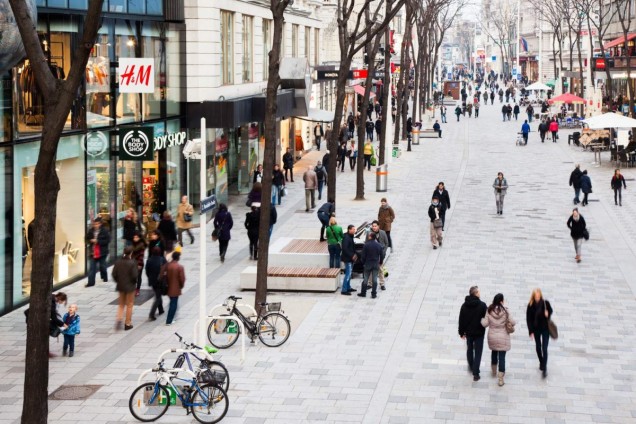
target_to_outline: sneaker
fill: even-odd
[[[387,289],[386,288],[385,285],[381,285],[380,287],[382,291],[383,289],[383,291]]]
[[[480,376],[478,375],[474,375],[473,377],[473,381],[476,382],[480,380]]]
[[[133,327],[132,323],[131,325],[125,325],[124,328],[125,331],[131,330]]]
[[[169,326],[173,325],[171,324],[173,323],[167,323],[164,325]]]
[[[155,316],[151,315],[149,317],[150,322],[151,321],[156,321],[157,318]]]
[[[434,245],[433,244],[433,248],[435,251],[438,247]]]
[[[371,297],[372,299],[376,299],[377,298],[377,294],[372,294]]]
[[[442,240],[439,240],[438,242],[439,244],[440,249],[442,246]]]

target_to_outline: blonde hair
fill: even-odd
[[[331,217],[329,221],[329,225],[336,225],[337,223],[336,219],[335,217]]]
[[[535,294],[537,294],[538,293],[540,298],[542,299],[543,298],[541,289],[540,288],[536,288],[532,291],[529,303],[529,306],[532,306],[535,302]]]

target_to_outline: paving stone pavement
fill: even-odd
[[[602,166],[592,166],[593,155],[567,144],[567,131],[562,131],[560,142],[542,144],[534,132],[527,147],[514,146],[522,121],[500,123],[499,104],[481,107],[481,117],[444,124],[444,139],[426,139],[389,165],[389,192],[375,193],[375,173],[366,171],[366,201],[354,201],[355,177],[349,170],[338,175],[338,221],[344,226],[374,219],[381,197],[387,196],[397,215],[392,234],[396,248],[390,259],[387,287],[376,300],[330,294],[271,294],[269,300],[280,300],[292,323],[292,335],[285,345],[274,349],[248,343],[246,360],[240,361],[239,344],[219,355],[231,373],[230,410],[223,423],[456,423],[479,422],[527,423],[636,422],[636,347],[627,340],[634,330],[636,281],[636,197],[631,193],[635,170],[623,170],[628,184],[622,207],[614,206],[609,183],[613,169],[606,156]],[[85,289],[81,281],[65,289],[71,301],[79,304],[82,326],[74,358],[52,358],[49,393],[63,384],[97,384],[103,387],[84,401],[50,401],[50,423],[135,423],[126,405],[141,371],[151,367],[159,352],[175,346],[174,330],[190,338],[198,307],[198,241],[183,250],[188,282],[174,326],[145,321],[151,301],[136,308],[130,333],[113,330],[115,306],[108,304],[116,297],[111,284]],[[457,314],[470,285],[479,285],[487,304],[498,291],[503,293],[518,324],[507,359],[506,385],[500,388],[489,374],[489,348],[484,349],[481,381],[474,383],[466,371],[464,343],[457,334]],[[21,409],[25,332],[22,310],[0,318],[0,371],[4,377],[0,392],[0,423],[18,422]],[[215,246],[209,246],[208,307],[237,292],[239,272],[249,263],[243,220],[243,199],[236,198],[230,206],[235,222],[227,260],[221,266]],[[529,338],[523,315],[533,287],[541,287],[553,306],[561,338],[550,342],[549,377],[541,379],[533,343]],[[306,164],[321,157],[324,152],[312,152],[297,165],[297,179],[280,209],[274,237],[318,237],[319,223],[314,213],[305,213],[301,175]],[[583,262],[575,264],[572,242],[565,224],[572,207],[572,190],[566,185],[575,162],[588,169],[595,189],[589,206],[582,209],[592,237],[583,247]],[[443,248],[434,251],[429,243],[427,208],[436,182],[444,180],[450,192],[452,207],[448,214]],[[496,215],[492,183],[498,171],[503,171],[510,185],[503,216]],[[160,422],[171,423],[195,422],[174,406]],[[53,340],[52,351],[62,350]]]

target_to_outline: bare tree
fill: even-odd
[[[631,117],[635,117],[634,104],[634,88],[631,82],[631,59],[628,55],[628,37],[632,22],[633,17],[631,13],[632,4],[632,0],[616,0],[614,3],[616,7],[616,15],[620,23],[623,34],[623,54],[625,57],[625,64],[627,72],[627,81],[629,104],[629,113]]]
[[[548,24],[552,33],[552,49],[554,68],[554,72],[555,78],[558,78],[560,73],[563,69],[563,51],[562,47],[565,37],[564,30],[565,26],[563,22],[563,17],[560,8],[556,2],[546,2],[542,0],[530,0],[530,3],[537,12],[540,20]]]
[[[60,185],[55,166],[57,149],[61,135],[73,102],[78,101],[77,92],[85,74],[86,65],[99,28],[103,0],[91,0],[84,22],[83,35],[74,56],[67,80],[58,80],[52,74],[40,41],[33,18],[25,1],[9,0],[36,82],[44,101],[44,119],[40,148],[35,173],[35,211],[30,303],[27,331],[23,408],[21,420],[22,424],[35,424],[46,423],[48,418],[48,392],[49,370],[48,352],[49,344],[49,326],[51,302],[55,233],[58,194]]]
[[[406,21],[403,41],[401,46],[400,63],[400,69],[396,93],[396,114],[393,143],[398,145],[400,138],[400,129],[402,129],[402,138],[406,138],[406,117],[408,101],[408,84],[404,81],[407,77],[407,73],[410,73],[410,47],[412,34],[412,30],[415,20],[415,11],[411,2],[406,2]],[[411,151],[410,141],[407,147],[407,151]]]
[[[283,37],[284,21],[284,13],[291,0],[270,0],[270,9],[272,13],[274,26],[272,47],[268,54],[268,78],[266,92],[266,109],[264,125],[265,141],[263,167],[261,205],[259,227],[259,237],[257,271],[256,278],[255,308],[258,312],[262,309],[260,305],[266,301],[267,293],[269,234],[271,203],[272,177],[276,150],[277,92],[281,82],[279,71],[281,58],[281,41]]]
[[[488,25],[483,25],[482,29],[485,33],[499,49],[502,57],[503,73],[509,74],[511,69],[510,65],[513,52],[512,48],[515,44],[514,40],[516,32],[517,11],[515,2],[509,2],[505,0],[497,0],[496,2],[490,3],[483,10],[483,16]]]

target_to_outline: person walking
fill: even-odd
[[[502,215],[503,211],[504,198],[507,193],[508,186],[507,181],[504,177],[503,173],[499,172],[496,179],[494,181],[493,185],[496,202],[497,210],[497,214]]]
[[[358,155],[358,151],[356,146],[356,142],[353,140],[351,140],[351,143],[348,148],[346,154],[349,158],[350,169],[353,171],[355,168],[357,160]]]
[[[440,115],[442,123],[447,123],[447,118],[446,114],[447,112],[447,108],[442,104],[440,107]]]
[[[320,234],[320,241],[323,242],[326,240],[324,234],[325,229],[329,224],[331,216],[332,218],[335,214],[335,201],[332,199],[328,199],[328,201],[321,206],[317,212],[318,219],[322,223]]]
[[[288,176],[288,172],[292,183],[293,181],[294,183],[293,175],[293,171],[294,161],[293,156],[289,148],[287,148],[286,153],[282,156],[285,177],[285,181],[289,181]]]
[[[326,229],[327,242],[328,246],[329,256],[329,268],[340,268],[341,257],[342,249],[341,244],[343,240],[344,236],[343,231],[341,226],[337,225],[337,220],[333,215],[329,221],[329,225]]]
[[[175,317],[178,305],[178,300],[181,295],[186,280],[184,268],[179,262],[181,254],[176,251],[172,253],[172,261],[166,265],[166,277],[168,288],[169,305],[168,312],[166,319],[166,325],[169,326],[176,322]]]
[[[614,191],[614,195],[615,205],[622,206],[622,189],[626,189],[626,183],[624,178],[619,169],[615,169],[615,172],[611,180],[611,187]]]
[[[506,115],[508,119],[508,121],[511,121],[511,118],[513,110],[512,106],[509,104],[507,104],[506,108],[507,110]]]
[[[480,380],[480,365],[483,349],[483,345],[485,330],[481,323],[482,318],[484,318],[487,312],[487,307],[485,303],[480,300],[480,291],[477,285],[469,288],[469,295],[465,297],[465,301],[461,307],[459,317],[458,331],[461,338],[467,342],[467,356],[468,368],[472,375],[475,382]]]
[[[530,338],[535,340],[536,353],[538,357],[543,378],[547,378],[548,347],[549,343],[549,337],[548,322],[551,318],[553,311],[550,302],[544,299],[540,288],[535,288],[532,292],[526,312],[526,322]]]
[[[108,281],[106,262],[109,253],[110,235],[107,229],[103,227],[101,217],[98,217],[93,220],[93,227],[87,231],[86,242],[88,243],[89,265],[88,282],[84,287],[91,287],[95,285],[95,278],[98,267],[103,283]]]
[[[318,151],[320,151],[321,139],[324,135],[324,131],[321,123],[317,122],[314,128],[314,134],[316,146]]]
[[[541,141],[542,143],[545,141],[546,133],[547,133],[549,129],[549,126],[544,119],[543,119],[539,125],[538,130],[540,134]]]
[[[570,175],[569,184],[574,189],[575,195],[573,202],[575,206],[580,202],[579,197],[581,189],[581,177],[583,174],[580,169],[580,164],[576,164],[575,168]]]
[[[71,304],[68,309],[68,312],[64,314],[63,319],[62,317],[63,324],[61,332],[62,332],[64,341],[63,346],[63,356],[66,356],[68,350],[68,356],[73,358],[75,347],[75,337],[80,334],[80,317],[77,313],[77,304]]]
[[[371,166],[371,158],[374,152],[373,151],[373,147],[370,140],[367,139],[364,145],[364,151],[363,149],[364,157],[364,167],[365,165],[370,172]]]
[[[305,191],[306,211],[307,213],[311,209],[315,208],[315,192],[318,185],[318,181],[316,173],[314,171],[312,166],[309,166],[303,175],[303,179],[305,186]]]
[[[116,329],[121,329],[122,321],[124,314],[124,307],[126,310],[124,328],[127,331],[133,328],[132,322],[132,318],[137,278],[138,274],[138,267],[137,262],[131,256],[133,251],[131,247],[126,247],[123,252],[123,256],[117,259],[114,266],[111,274],[116,284],[116,290],[119,292],[118,307],[116,318]]]
[[[350,286],[353,265],[358,259],[355,248],[354,236],[357,228],[353,225],[348,225],[347,231],[343,236],[341,252],[341,259],[345,266],[344,271],[344,276],[341,291],[342,295],[350,296],[352,292],[357,291]]]
[[[555,117],[553,119],[550,123],[548,128],[552,135],[552,140],[555,144],[556,143],[558,138],[558,134],[559,126],[557,121]]]
[[[231,235],[231,230],[233,226],[233,219],[231,213],[230,213],[226,204],[221,203],[213,221],[214,228],[217,232],[217,236],[219,244],[219,253],[221,262],[224,262]]]
[[[473,106],[473,104],[469,102],[466,106],[466,111],[468,114],[469,118],[473,117],[472,116]]]
[[[148,256],[150,257],[154,247],[158,247],[161,251],[161,255],[165,255],[165,242],[161,233],[158,229],[150,232],[148,243]]]
[[[167,210],[163,212],[162,218],[157,228],[161,233],[164,239],[165,243],[165,251],[169,252],[173,250],[175,244],[178,240],[177,232],[175,223],[172,219],[170,212]]]
[[[337,154],[338,159],[337,164],[337,169],[339,168],[341,172],[344,172],[346,155],[347,151],[347,146],[345,141],[341,141],[338,147]]]
[[[523,126],[522,124],[521,131],[524,142],[524,145],[527,145],[528,141],[528,138],[530,130],[530,126],[528,122],[528,120],[525,120]]]
[[[258,164],[256,169],[253,173],[253,179],[252,183],[254,184],[258,183],[262,183],[263,170],[263,166],[262,164]]]
[[[593,192],[592,191],[592,183],[587,171],[588,170],[584,170],[582,173],[580,180],[580,184],[581,190],[584,194],[584,196],[582,202],[581,201],[582,206],[587,206],[588,204],[588,195]]]
[[[378,212],[378,216],[377,220],[379,225],[379,229],[384,231],[387,237],[388,245],[387,247],[391,248],[393,253],[392,239],[390,235],[391,231],[392,223],[395,219],[395,213],[392,207],[388,203],[387,198],[382,198],[380,207]]]
[[[497,377],[497,367],[498,369],[498,385],[501,386],[505,385],[504,379],[506,370],[505,365],[505,360],[506,354],[511,348],[511,337],[507,327],[510,326],[514,329],[516,322],[512,317],[508,309],[504,305],[504,298],[503,294],[499,293],[494,296],[492,304],[488,307],[486,315],[482,318],[481,323],[485,328],[489,328],[487,339],[489,347],[491,350],[491,361],[492,375]]]
[[[507,121],[506,120],[507,115],[508,111],[507,106],[505,103],[502,107],[501,112],[502,112],[503,122]]]
[[[357,297],[366,297],[367,285],[370,277],[372,287],[371,296],[373,299],[377,298],[377,291],[378,275],[379,269],[384,260],[383,248],[376,240],[376,234],[372,231],[367,234],[367,240],[364,245],[361,255],[361,260],[363,264],[363,280],[360,287],[360,292]]]
[[[432,195],[432,197],[438,197],[439,201],[443,207],[443,213],[441,217],[442,221],[442,230],[444,229],[445,223],[445,215],[446,211],[450,209],[451,205],[449,193],[445,188],[444,182],[440,181],[437,186]]]
[[[283,172],[280,170],[280,166],[276,163],[272,172],[272,195],[271,204],[275,204],[277,200],[278,205],[281,205],[281,200],[282,196],[281,193],[285,184],[285,180]]]
[[[329,165],[331,157],[330,151],[327,149],[322,159],[322,165],[324,166],[325,170],[329,169]],[[325,184],[326,186],[326,182],[325,180]]]
[[[195,239],[191,232],[192,222],[194,212],[194,208],[188,201],[188,196],[184,195],[181,199],[181,203],[179,205],[177,209],[176,224],[179,244],[183,247],[183,233],[187,232],[190,238],[191,244],[193,244]]]
[[[430,219],[430,238],[433,248],[436,249],[442,246],[443,236],[443,222],[442,218],[445,212],[444,206],[440,203],[440,199],[435,195],[434,195],[428,210],[428,215]]]
[[[490,95],[491,105],[495,104],[494,103],[495,95],[494,91],[491,91]]]
[[[574,208],[570,217],[567,222],[567,226],[570,230],[570,234],[573,240],[576,255],[575,259],[577,263],[581,262],[581,251],[583,240],[589,238],[589,234],[586,228],[586,222],[582,215],[579,214],[578,208]]]
[[[383,250],[382,254],[384,259],[383,262],[385,262],[389,244],[388,238],[386,232],[381,229],[377,220],[374,220],[371,225],[369,232],[372,232],[376,234],[376,241],[381,245]],[[386,290],[385,279],[384,267],[380,267],[378,275],[378,279],[381,290]]]
[[[461,121],[460,120],[460,115],[462,114],[462,110],[459,104],[458,104],[455,109],[454,112],[457,118],[457,122]]]
[[[383,126],[382,117],[380,116],[376,118],[375,125],[375,129],[377,137],[377,140],[380,141],[381,134],[382,130],[382,124]]]
[[[516,121],[517,119],[518,121],[518,116],[520,112],[520,108],[518,104],[516,102],[513,109],[513,113]]]
[[[135,232],[133,239],[132,250],[133,248],[132,257],[137,263],[138,267],[137,285],[136,285],[135,296],[139,296],[142,280],[144,264],[145,252],[147,245],[146,241],[142,237],[139,232]]]
[[[478,118],[479,116],[480,104],[478,101],[474,103],[474,106],[475,118]]]
[[[252,203],[261,203],[262,201],[262,183],[260,182],[256,182],[255,184],[254,182],[251,191],[248,193],[247,198],[246,206],[250,207]]]
[[[149,258],[146,263],[145,270],[149,285],[154,290],[155,298],[150,310],[149,317],[150,321],[156,321],[156,311],[160,315],[164,313],[162,297],[161,286],[159,282],[159,278],[161,274],[161,269],[167,262],[160,248],[158,247],[153,247]]]
[[[249,239],[249,243],[250,259],[257,260],[258,258],[258,243],[259,237],[260,215],[260,203],[253,203],[251,207],[251,212],[246,213],[246,217],[244,225],[247,230],[247,234]]]
[[[349,140],[350,139],[354,137],[355,125],[355,120],[351,111],[347,119],[348,133]]]
[[[373,141],[375,126],[372,120],[370,119],[366,122],[365,126],[366,130],[366,137],[372,141]]]
[[[526,111],[528,118],[528,122],[532,122],[534,113],[534,109],[532,105],[530,104],[527,105]]]
[[[316,166],[314,169],[317,179],[318,196],[318,200],[321,200],[323,188],[327,179],[327,169],[323,166],[321,161],[318,161]]]

